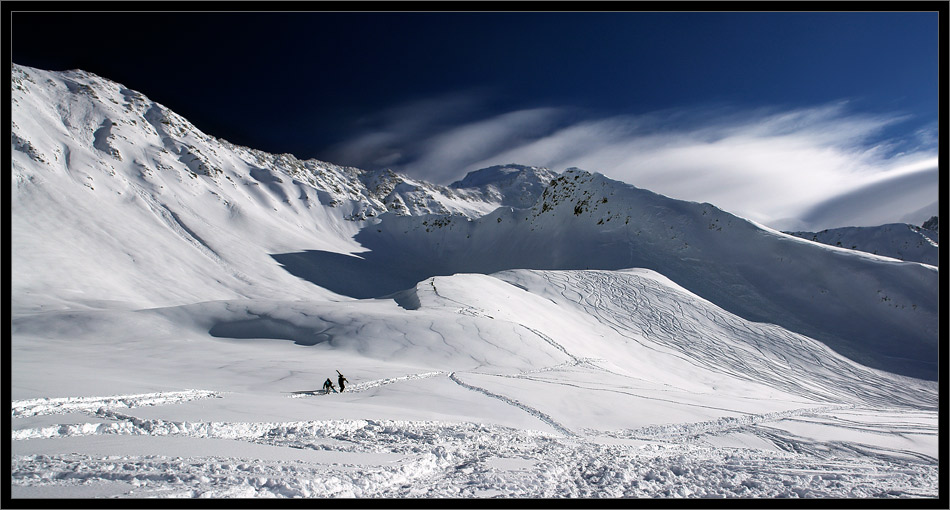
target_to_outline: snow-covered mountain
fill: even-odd
[[[825,244],[846,248],[908,261],[914,261],[936,266],[939,260],[938,255],[939,236],[938,231],[938,220],[936,215],[921,226],[897,223],[873,227],[845,227],[825,230],[818,232],[788,232],[792,235]]]
[[[476,188],[438,186],[401,177],[390,171],[370,172],[313,160],[301,161],[289,154],[275,155],[232,144],[204,133],[172,111],[123,86],[82,71],[55,73],[13,66],[12,180],[15,214],[13,226],[14,264],[13,288],[18,307],[33,307],[32,296],[68,303],[89,304],[105,297],[141,304],[167,304],[239,296],[311,296],[322,292],[291,277],[267,256],[301,247],[346,252],[362,249],[350,239],[363,225],[361,221],[387,212],[393,215],[452,214],[475,218],[507,202],[530,201],[546,171],[524,167],[518,171],[525,176],[510,184],[485,178]]]
[[[618,269],[636,267],[652,269],[723,308],[751,320],[776,324],[821,340],[839,352],[873,367],[925,378],[937,376],[932,356],[937,343],[936,268],[846,252],[802,241],[726,213],[712,205],[678,201],[577,169],[569,169],[551,182],[531,209],[501,208],[476,220],[459,216],[385,217],[353,238],[368,250],[358,258],[320,250],[274,255],[290,272],[341,294],[360,298],[385,296],[431,276],[469,272],[490,273],[513,268],[550,269]],[[359,275],[376,275],[368,281]]]
[[[202,132],[182,117],[134,90],[82,71],[52,72],[13,65],[11,187],[13,496],[491,496],[879,496],[936,494],[937,267],[829,246],[768,229],[706,204],[678,201],[577,168],[561,172],[512,164],[479,170],[448,186],[241,147]],[[315,389],[338,369],[350,380],[345,393],[326,395]],[[810,475],[816,465],[837,477],[836,486]]]
[[[469,173],[465,178],[450,185],[452,189],[463,190],[473,189],[479,191],[483,200],[493,206],[492,210],[500,206],[505,206],[517,208],[529,208],[534,206],[548,184],[557,177],[556,173],[548,169],[511,164],[495,166]]]

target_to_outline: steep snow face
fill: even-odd
[[[918,262],[935,266],[939,264],[938,249],[939,237],[936,224],[936,216],[922,227],[906,224],[891,224],[874,227],[847,227],[824,230],[820,232],[789,232],[794,236],[829,245],[890,257],[901,260]]]
[[[96,305],[106,299],[134,307],[242,297],[340,298],[292,277],[267,255],[305,248],[347,253],[362,249],[350,239],[366,221],[379,215],[452,214],[476,217],[497,207],[481,191],[432,185],[407,179],[388,171],[372,172],[312,160],[302,161],[288,154],[276,155],[235,145],[205,134],[176,113],[119,84],[82,71],[50,72],[14,65],[12,85],[13,289],[19,309]]]
[[[488,273],[515,268],[554,269],[616,269],[640,267],[656,270],[685,288],[748,320],[774,323],[825,342],[840,353],[870,366],[934,380],[937,372],[933,357],[937,343],[937,273],[934,267],[824,246],[777,232],[719,210],[712,205],[679,201],[577,169],[569,169],[552,181],[531,209],[502,208],[475,220],[454,216],[384,217],[381,222],[362,230],[354,239],[369,250],[357,258],[319,251],[277,255],[277,260],[294,273],[341,294],[364,298],[388,295],[430,276],[470,272]],[[368,284],[358,274],[377,274]]]
[[[15,66],[13,83],[12,238],[14,306],[27,309],[97,305],[100,301],[124,302],[133,307],[257,295],[310,296],[329,293],[302,285],[271,262],[266,253],[301,246],[322,246],[326,249],[354,249],[347,239],[358,228],[324,205],[336,201],[344,207],[357,205],[356,170],[298,162],[289,157],[271,156],[235,146],[207,135],[173,112],[122,86],[81,71],[53,73]]]

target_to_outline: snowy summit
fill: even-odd
[[[12,85],[11,286],[12,496],[18,498],[156,497],[406,497],[607,498],[754,497],[937,498],[937,259],[900,256],[810,235],[781,233],[704,203],[678,201],[582,168],[560,171],[511,163],[476,171],[445,187],[384,170],[370,171],[239,146],[203,132],[173,111],[122,85],[83,71],[54,72],[14,65]],[[893,226],[885,233],[916,234],[922,248],[936,250],[937,234]]]

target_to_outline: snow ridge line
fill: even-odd
[[[850,409],[854,409],[858,406],[852,404],[804,408],[760,414],[753,414],[736,417],[724,417],[714,420],[702,422],[645,426],[638,429],[606,433],[590,430],[585,431],[593,435],[603,434],[614,437],[656,440],[668,439],[673,440],[685,438],[694,439],[704,435],[721,433],[733,429],[741,429],[762,422],[773,421],[796,416],[817,415],[831,411]]]
[[[576,437],[577,434],[558,423],[558,422],[548,415],[540,411],[508,397],[491,392],[483,388],[468,384],[459,379],[453,371],[448,377],[455,383],[467,389],[481,393],[504,402],[520,409],[536,417],[543,422],[547,424],[565,436]]]
[[[181,403],[206,398],[220,398],[220,392],[205,390],[189,390],[100,397],[78,397],[44,398],[21,400],[12,402],[12,417],[29,417],[43,415],[64,414],[74,412],[94,413],[100,408],[129,408]]]

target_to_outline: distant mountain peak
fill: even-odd
[[[920,262],[934,266],[938,265],[938,249],[939,238],[937,230],[937,216],[929,220],[921,227],[909,224],[897,223],[871,227],[847,227],[823,230],[819,232],[787,232],[793,236],[836,247],[860,251],[906,261]]]
[[[484,195],[487,200],[495,202],[500,206],[505,206],[519,208],[529,208],[535,204],[550,181],[559,175],[555,171],[542,167],[529,166],[511,163],[493,166],[470,172],[464,178],[449,185],[451,189],[476,191]]]
[[[543,167],[536,167],[511,163],[503,165],[497,165],[469,172],[463,179],[453,182],[449,187],[456,188],[477,188],[492,185],[506,184],[518,180],[542,180],[549,176],[556,176],[555,172]]]

